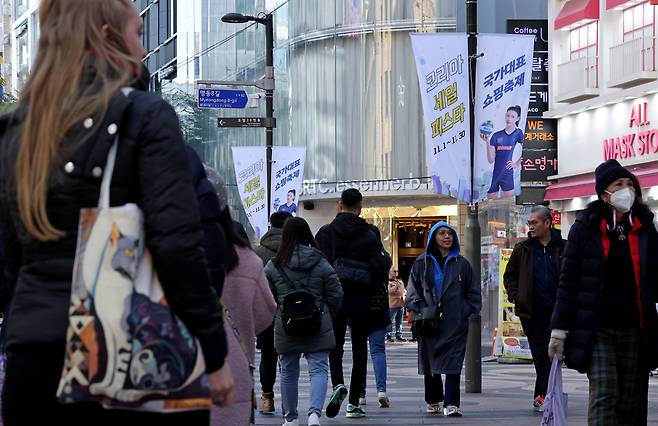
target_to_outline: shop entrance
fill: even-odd
[[[418,256],[424,253],[427,244],[429,231],[433,225],[442,220],[447,222],[447,216],[437,216],[435,217],[401,218],[395,218],[393,221],[393,231],[396,248],[396,261],[393,262],[398,265],[399,275],[400,279],[406,284],[408,281],[412,265]]]

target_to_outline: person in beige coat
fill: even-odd
[[[396,326],[396,340],[404,342],[405,340],[402,336],[403,312],[405,303],[406,291],[404,284],[398,277],[398,269],[394,264],[389,271],[389,281],[388,286],[389,304],[391,320],[386,337],[389,342],[393,342],[392,335],[393,322]]]

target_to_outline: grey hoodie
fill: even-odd
[[[281,354],[297,352],[301,353],[327,351],[334,349],[336,344],[332,324],[332,317],[339,309],[343,295],[340,283],[332,267],[319,251],[308,246],[298,245],[295,249],[288,264],[282,268],[297,287],[302,287],[313,296],[317,305],[322,310],[322,322],[320,330],[314,335],[301,337],[289,336],[284,331],[281,316],[281,306],[286,295],[293,290],[281,276],[275,265],[270,260],[264,270],[278,306],[275,318],[275,335],[274,342],[277,352]]]

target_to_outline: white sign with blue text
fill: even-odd
[[[296,216],[298,209],[298,200],[303,184],[304,169],[306,153],[306,147],[274,147],[272,155],[273,162],[272,171],[272,192],[271,213],[284,211]]]
[[[470,111],[468,73],[468,51],[467,34],[426,33],[412,33],[411,38],[416,64],[424,115],[423,125],[424,129],[428,170],[432,177],[434,192],[468,202],[471,200],[470,134],[469,121]]]
[[[522,151],[531,87],[534,35],[479,34],[478,39],[478,53],[484,54],[477,59],[477,70],[475,90],[475,116],[474,175],[473,202],[479,201],[521,195],[520,176],[522,160]]]

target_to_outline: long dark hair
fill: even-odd
[[[245,248],[251,247],[248,241],[237,232],[234,222],[230,214],[229,208],[225,208],[219,216],[218,221],[226,237],[226,245],[225,262],[224,267],[227,273],[233,270],[239,264],[239,258],[234,246]]]
[[[284,266],[289,262],[296,246],[301,244],[315,248],[318,248],[317,244],[309,227],[307,222],[302,218],[298,217],[294,217],[287,220],[284,225],[282,231],[282,237],[280,245],[273,262],[277,266]]]

